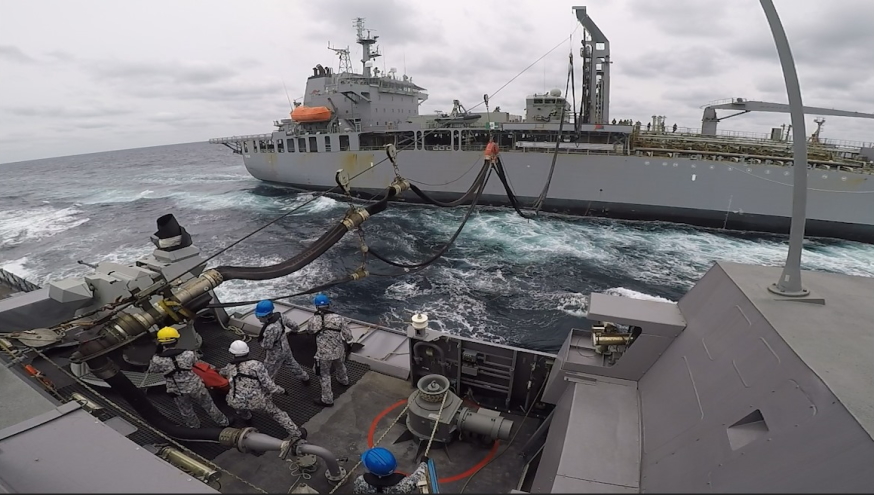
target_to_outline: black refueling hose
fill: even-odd
[[[470,200],[475,194],[490,168],[488,161],[485,161],[480,171],[468,191],[459,198],[450,202],[440,202],[430,197],[414,184],[410,184],[410,189],[425,202],[435,206],[446,207],[453,207],[461,205]]]
[[[500,156],[498,156],[495,165],[496,172],[504,187],[511,204],[517,213],[524,218],[531,219],[535,217],[535,215],[528,215],[521,211],[519,203],[508,182],[505,171],[504,171]]]
[[[402,193],[404,188],[399,185],[393,185],[387,191],[384,197],[377,202],[360,209],[354,209],[347,213],[344,219],[314,242],[302,252],[292,258],[274,265],[257,267],[221,266],[214,269],[222,276],[223,281],[239,279],[246,280],[267,280],[279,278],[293,273],[305,267],[337,243],[348,232],[356,228],[369,217],[384,211],[387,207],[389,200]]]

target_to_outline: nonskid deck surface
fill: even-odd
[[[327,448],[339,458],[344,469],[351,470],[360,459],[360,454],[376,442],[391,427],[378,445],[393,451],[398,461],[398,471],[408,473],[415,468],[419,444],[415,441],[405,441],[393,444],[406,429],[401,422],[392,424],[404,410],[405,402],[414,389],[409,382],[368,370],[360,380],[335,400],[334,407],[322,410],[305,424],[311,443]],[[531,417],[523,422],[521,415],[505,415],[514,422],[511,437],[521,430],[512,443],[501,441],[491,445],[456,440],[445,448],[435,443],[428,455],[434,462],[440,481],[440,491],[447,493],[458,493],[470,478],[465,493],[506,493],[515,488],[526,464],[520,454],[524,445],[539,426],[540,420]],[[325,465],[320,460],[318,470],[311,474],[309,479],[299,479],[299,473],[294,466],[270,453],[257,458],[230,449],[213,460],[225,469],[271,493],[285,493],[297,482],[305,484],[323,494],[329,493],[334,487],[325,477]],[[255,489],[226,476],[222,480],[222,493],[256,493]],[[365,472],[360,465],[334,493],[351,493],[354,478]]]
[[[100,415],[100,419],[107,419],[114,416],[120,416],[138,428],[129,438],[139,444],[168,444],[167,440],[145,427],[140,425],[79,383],[74,381],[54,366],[39,358],[34,360],[33,365],[48,376],[55,384],[62,397],[69,400],[72,393],[78,392],[106,408]],[[305,386],[290,374],[288,368],[284,367],[278,372],[277,383],[288,390],[290,396],[274,395],[273,399],[279,408],[287,412],[293,421],[300,426],[318,413],[322,409],[313,402],[321,397],[317,379],[312,379],[309,385]],[[196,327],[203,340],[203,360],[219,368],[228,363],[231,357],[228,350],[230,343],[239,338],[235,333],[223,329],[213,320],[197,318]],[[170,396],[166,394],[163,385],[144,390],[151,401],[160,412],[178,424],[182,424],[178,409]],[[292,336],[294,351],[302,366],[308,367],[312,376],[312,356],[315,350],[313,338],[306,336]],[[262,432],[278,438],[285,438],[288,433],[267,415],[255,412],[252,426]],[[195,442],[179,442],[210,461],[230,448],[215,443]],[[90,386],[102,395],[128,412],[134,414],[133,408],[109,388]],[[365,365],[350,361],[346,363],[350,382],[355,383],[370,369]],[[209,417],[196,405],[195,409],[203,427],[216,427]],[[215,400],[219,408],[233,420],[234,412],[219,395]],[[248,344],[254,357],[263,359],[263,351],[255,340],[250,340]],[[338,387],[334,379],[334,389],[335,400],[344,394],[344,388]],[[64,367],[68,363],[67,359],[50,355],[51,359]],[[257,462],[257,455],[247,455]],[[244,426],[239,422],[235,426]]]

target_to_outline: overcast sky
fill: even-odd
[[[666,115],[668,125],[700,127],[701,106],[713,100],[735,97],[786,103],[782,74],[766,19],[757,0],[714,0],[436,1],[273,1],[233,2],[221,0],[79,1],[0,0],[0,162],[202,140],[214,137],[271,132],[273,120],[286,117],[289,111],[283,81],[292,100],[301,96],[313,65],[338,66],[337,58],[326,46],[350,46],[355,70],[360,72],[361,46],[356,44],[352,17],[361,16],[380,38],[379,66],[407,73],[431,94],[419,112],[449,111],[455,98],[470,108],[569,35],[578,26],[570,6],[582,3],[612,44],[611,117],[648,121],[653,114]],[[776,0],[776,5],[794,51],[805,105],[874,113],[874,0]],[[492,98],[490,104],[521,115],[526,94],[565,86],[569,43],[565,43]],[[874,120],[827,117],[824,137],[874,142]],[[749,114],[720,122],[720,129],[765,132],[790,120],[788,114]],[[579,29],[572,40],[575,56],[579,53]],[[813,115],[807,117],[808,135],[814,130]]]

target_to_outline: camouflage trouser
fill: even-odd
[[[285,352],[282,350],[268,350],[264,360],[264,364],[267,369],[269,375],[275,380],[277,374],[280,368],[283,363],[287,364],[291,370],[292,374],[297,378],[303,381],[308,381],[310,378],[308,374],[294,358],[290,352]]]
[[[174,400],[182,416],[182,420],[187,427],[192,428],[198,428],[202,425],[193,408],[193,403],[197,403],[206,411],[213,421],[222,426],[229,426],[229,419],[218,409],[208,392],[205,386],[199,386],[193,393],[178,395],[174,395]]]
[[[288,432],[290,439],[295,439],[300,438],[301,433],[296,424],[291,419],[287,413],[281,410],[273,403],[271,399],[268,398],[262,402],[262,407],[252,409],[267,413]],[[251,419],[252,415],[250,410],[235,410],[242,419],[247,420]]]
[[[333,404],[333,396],[331,379],[332,367],[336,367],[336,375],[338,382],[344,385],[349,385],[349,380],[344,362],[344,359],[337,359],[333,360],[319,359],[318,363],[320,370],[321,400],[327,404]]]

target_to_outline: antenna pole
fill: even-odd
[[[294,109],[288,93],[287,88],[283,78],[283,85],[288,102],[291,110],[293,111]]]
[[[806,216],[806,210],[808,174],[807,147],[803,105],[797,73],[786,34],[772,0],[760,0],[763,9],[773,35],[781,64],[788,96],[793,134],[793,166],[794,176],[792,214],[790,230],[788,255],[780,279],[768,287],[769,291],[783,296],[800,297],[809,295],[809,291],[802,286],[801,275],[801,262]]]

